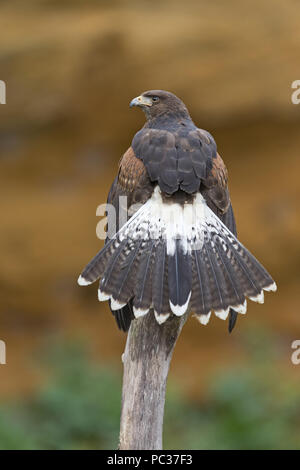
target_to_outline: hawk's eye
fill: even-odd
[[[158,102],[159,101],[159,97],[157,96],[153,96],[152,98],[152,102]]]

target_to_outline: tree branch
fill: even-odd
[[[164,324],[159,325],[155,319],[153,312],[149,312],[147,315],[132,322],[128,335],[125,351],[123,358],[124,366],[120,436],[119,450],[135,450],[139,449],[156,450],[162,449],[162,437],[166,384],[173,351],[178,337],[188,316],[179,317],[171,316]]]

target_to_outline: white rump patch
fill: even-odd
[[[158,314],[154,309],[154,313],[157,323],[161,325],[162,324],[169,318],[170,314],[171,313],[163,314]]]
[[[128,226],[124,231],[124,238],[128,235],[132,238],[139,238],[156,240],[157,239],[162,239],[166,241],[167,253],[170,256],[174,255],[176,246],[176,240],[180,240],[181,246],[184,253],[190,252],[194,249],[202,249],[204,229],[209,215],[206,210],[208,208],[204,199],[200,193],[195,196],[193,203],[187,203],[183,205],[171,201],[167,202],[163,201],[160,188],[157,184],[151,197],[137,212],[132,219],[128,220]],[[121,231],[123,237],[123,228]]]
[[[173,305],[171,301],[169,299],[169,303],[172,311],[176,316],[181,316],[187,311],[189,302],[190,301],[191,293],[190,291],[188,298],[184,305]]]
[[[77,281],[80,286],[84,286],[92,284],[92,282],[87,280],[83,277],[80,275]]]

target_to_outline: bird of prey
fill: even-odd
[[[124,154],[120,162],[118,174],[112,184],[107,202],[115,208],[118,221],[121,209],[120,196],[126,196],[129,209],[127,222],[117,224],[115,232],[107,236],[104,248],[90,261],[77,280],[80,285],[89,285],[100,278],[98,297],[100,301],[107,300],[121,330],[127,331],[133,319],[148,314],[154,314],[158,323],[162,324],[172,315],[180,316],[192,311],[202,324],[207,324],[213,310],[216,316],[224,320],[229,316],[229,332],[234,328],[238,313],[245,314],[247,308],[246,297],[258,303],[264,303],[264,291],[276,291],[276,284],[265,269],[237,238],[235,221],[228,188],[227,170],[211,134],[195,126],[184,103],[172,93],[160,90],[150,90],[131,100],[130,106],[140,107],[146,115],[146,124],[134,136],[131,146]]]

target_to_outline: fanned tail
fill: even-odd
[[[152,196],[102,249],[87,266],[79,278],[79,284],[86,285],[100,279],[98,296],[100,301],[108,299],[119,326],[122,330],[127,330],[133,317],[139,317],[146,314],[152,309],[158,322],[163,323],[172,314],[183,315],[191,309],[202,324],[207,324],[213,310],[220,319],[226,319],[230,312],[230,330],[234,325],[237,313],[246,313],[247,306],[246,297],[262,304],[264,300],[264,291],[276,290],[276,285],[270,275],[248,250],[244,247],[207,205],[200,193],[196,195],[192,204],[180,204],[170,200],[164,201],[157,186]]]

